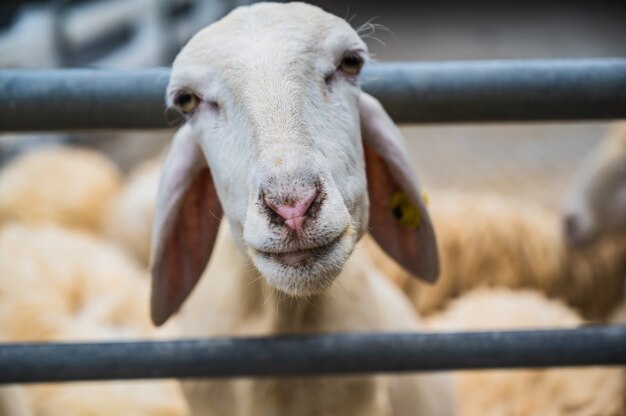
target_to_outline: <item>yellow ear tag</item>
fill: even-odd
[[[414,229],[420,226],[422,219],[419,208],[412,204],[412,203],[405,193],[397,192],[392,195],[391,200],[392,213],[397,223],[405,228]]]
[[[429,205],[430,200],[428,194],[424,191],[422,191],[422,195],[421,195],[425,205]]]

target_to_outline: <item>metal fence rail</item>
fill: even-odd
[[[590,59],[416,63],[417,62],[372,64],[363,71],[363,89],[378,97],[397,122],[468,122],[609,119],[626,118],[626,58]],[[101,129],[162,128],[169,126],[163,103],[169,72],[165,69],[155,70],[113,71],[81,70],[0,70],[0,131],[23,131]]]
[[[460,369],[539,367],[555,366],[626,365],[626,326],[590,326],[577,329],[558,330],[417,334],[349,334],[284,336],[271,338],[230,338],[157,342],[80,344],[0,344],[0,383],[18,383],[89,380],[210,377],[316,375],[450,370]]]
[[[284,336],[268,338],[230,338],[158,342],[55,344],[0,344],[0,384],[64,381],[165,378],[320,375],[500,368],[523,368],[604,365],[626,365],[626,326],[590,326],[577,329],[431,334],[345,334]],[[378,97],[397,122],[467,122],[607,119],[626,118],[626,59],[587,59],[583,60],[559,60],[373,64],[363,74],[363,88]],[[168,70],[110,71],[86,70],[0,71],[0,131],[29,131],[95,129],[162,128],[168,127],[163,98],[169,75]]]

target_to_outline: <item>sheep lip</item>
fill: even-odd
[[[294,266],[305,264],[324,256],[333,250],[337,245],[343,235],[343,233],[327,243],[317,246],[300,250],[282,251],[269,251],[254,249],[258,254],[272,259],[285,265]]]

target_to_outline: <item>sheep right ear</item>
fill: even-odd
[[[222,208],[217,196],[209,168],[189,126],[185,125],[177,132],[163,166],[161,173],[152,238],[151,270],[152,274],[151,317],[155,325],[161,325],[173,314],[177,311],[197,283],[209,260],[215,241],[222,214]]]
[[[359,106],[370,206],[370,230],[375,240],[385,252],[413,275],[429,282],[437,281],[439,273],[439,261],[435,233],[417,179],[410,165],[402,135],[382,106],[375,98],[365,93],[361,93]]]

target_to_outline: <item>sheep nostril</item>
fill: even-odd
[[[265,204],[274,212],[282,218],[284,219],[286,225],[293,230],[297,231],[301,230],[305,218],[317,196],[317,191],[314,189],[300,195],[290,198],[288,203],[284,202],[278,203],[270,197],[265,196],[264,199]]]

